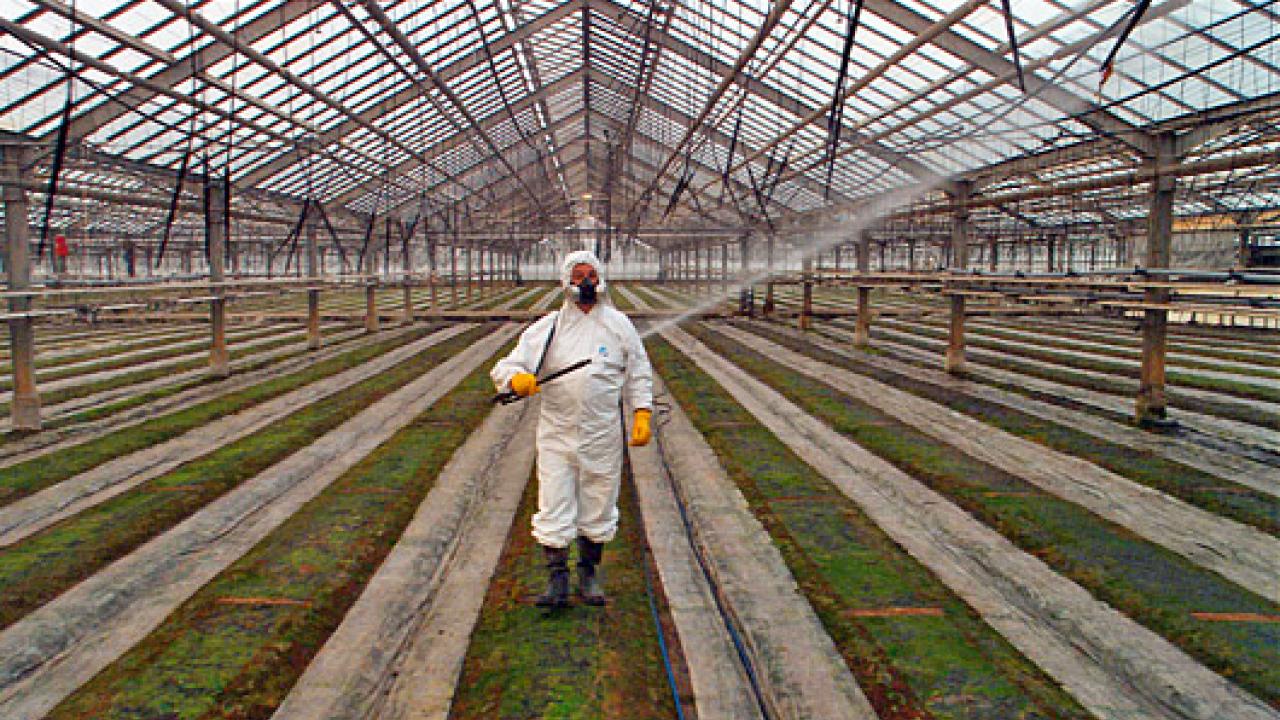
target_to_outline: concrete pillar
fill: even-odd
[[[951,194],[956,207],[953,216],[951,243],[951,272],[961,272],[968,266],[968,245],[970,234],[970,217],[967,205],[973,183],[966,181],[956,182]],[[965,296],[953,293],[950,297],[951,310],[950,315],[948,344],[944,365],[945,370],[949,373],[960,373],[964,371],[965,363],[965,343],[964,334],[965,312]]]
[[[209,235],[209,274],[213,299],[210,303],[212,342],[210,361],[210,373],[216,377],[226,377],[230,375],[229,360],[229,353],[226,341],[226,310],[225,289],[220,286],[224,281],[225,238],[224,233],[224,200],[226,189],[223,184],[208,177],[209,193],[208,216],[206,224]]]
[[[320,317],[319,313],[320,301],[320,291],[317,287],[319,276],[318,229],[315,217],[308,217],[306,224],[306,236],[305,259],[307,275],[312,284],[307,293],[308,308],[307,325],[307,346],[309,350],[318,350],[321,346]]]
[[[1165,366],[1167,347],[1167,309],[1146,309],[1142,321],[1142,354],[1139,391],[1136,401],[1135,416],[1140,427],[1159,423],[1167,417],[1167,406],[1165,392]],[[1168,268],[1170,263],[1174,196],[1176,192],[1176,178],[1172,176],[1157,176],[1153,182],[1148,224],[1146,268]],[[1176,136],[1172,133],[1163,133],[1153,137],[1156,153],[1147,163],[1157,169],[1176,162],[1175,148]],[[1150,304],[1163,304],[1169,302],[1169,291],[1161,287],[1145,290],[1144,301]]]
[[[21,183],[30,168],[32,153],[29,147],[16,144],[4,144],[0,149],[3,154],[3,194],[5,205],[6,270],[8,275],[8,290],[14,293],[30,288],[30,234],[27,197]],[[10,407],[12,426],[18,430],[41,430],[40,400],[35,381],[35,346],[33,320],[28,317],[13,318],[8,321],[13,379],[13,394]],[[14,313],[26,313],[31,309],[32,301],[30,297],[16,297],[9,300],[9,312]]]

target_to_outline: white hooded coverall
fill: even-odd
[[[557,327],[539,374],[544,375],[590,357],[592,364],[549,383],[541,389],[542,406],[537,431],[538,511],[533,518],[533,536],[542,546],[565,547],[579,535],[599,544],[612,540],[618,524],[617,506],[624,439],[620,403],[623,392],[633,408],[652,408],[652,374],[648,358],[634,324],[607,300],[603,266],[593,253],[581,251],[568,254],[562,266],[561,285],[567,290],[573,266],[584,263],[594,266],[599,276],[598,301],[586,314],[568,297],[561,309],[538,320],[523,332],[513,353],[496,364],[490,374],[499,392],[510,391],[510,379],[519,373],[534,373],[554,323]]]

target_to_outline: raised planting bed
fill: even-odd
[[[733,326],[755,333],[775,343],[818,360],[847,369],[978,419],[1010,433],[1087,460],[1131,480],[1170,494],[1197,506],[1252,525],[1272,534],[1280,532],[1280,501],[1275,497],[1163,458],[1154,453],[1112,443],[1093,435],[955,390],[905,376],[867,362],[860,362],[853,354],[837,354],[769,325],[736,321]]]
[[[96,421],[204,386],[216,386],[229,380],[205,373],[187,371],[178,375],[175,382],[165,382],[165,375],[125,387],[133,392],[120,392],[121,388],[104,388],[105,397],[90,394],[61,401],[67,405],[46,404],[43,409],[50,414],[43,422],[43,430],[57,429],[76,424]],[[309,349],[302,343],[286,345],[269,352],[246,355],[232,364],[232,378],[240,378],[247,374],[277,366],[295,366],[298,359],[318,358],[317,362],[328,359],[332,352],[350,344],[359,346],[370,338],[366,333],[348,330],[327,335],[324,340],[324,349],[318,353]],[[27,435],[21,431],[10,430],[2,436],[4,440]]]
[[[162,342],[153,350],[135,353],[107,352],[93,358],[96,362],[72,363],[65,359],[55,364],[58,368],[38,373],[37,384],[50,382],[92,373],[127,368],[135,365],[182,356],[203,351],[207,353],[211,343],[206,333],[206,337],[193,341],[176,343]],[[228,342],[232,347],[236,344],[288,333],[292,329],[282,326],[243,330],[229,335]],[[12,389],[12,380],[0,380],[0,391]]]
[[[675,717],[676,713],[646,587],[648,556],[632,486],[625,481],[619,500],[621,519],[616,538],[606,545],[602,567],[609,604],[602,608],[576,604],[550,613],[532,603],[545,586],[546,572],[541,548],[530,535],[530,519],[536,507],[537,478],[529,482],[471,640],[450,715],[452,719],[581,718],[608,718],[612,720],[642,720]],[[655,602],[661,602],[661,589],[654,585]]]
[[[539,291],[532,294],[513,304],[510,309],[517,310],[531,309],[535,305],[546,298],[550,293],[560,293],[559,286],[548,288],[538,285]]]
[[[721,387],[663,339],[647,340],[650,356],[675,398],[713,449],[780,550],[788,566],[881,718],[1081,718],[1089,716],[1067,694],[1010,646],[940,582],[882,532],[852,502],[759,423]]]
[[[54,525],[0,551],[0,627],[6,627],[112,561],[159,534],[243,482],[309,444],[350,417],[492,331],[488,326],[471,330],[433,347],[390,371],[343,390],[276,423]]]
[[[240,412],[285,393],[361,364],[431,333],[436,328],[427,326],[410,333],[351,351],[290,374],[273,378],[252,386],[48,455],[0,469],[0,507],[93,468],[107,461],[166,441],[220,418]]]
[[[111,373],[109,377],[79,384],[71,384],[63,388],[40,393],[43,406],[50,406],[105,391],[145,382],[207,367],[209,361],[207,355],[187,360],[129,372],[127,367]],[[238,347],[232,343],[229,347],[229,358],[234,361],[300,343],[305,340],[304,333],[296,332],[254,344],[249,347]],[[0,403],[0,414],[8,413],[9,402]]]
[[[448,459],[489,411],[492,386],[487,374],[491,363],[484,363],[451,391],[327,487],[246,554],[185,602],[143,641],[61,703],[49,718],[126,717],[268,718],[339,623],[412,518]]]
[[[1136,383],[1128,380],[1115,380],[1097,373],[1078,372],[1061,366],[1049,365],[1007,354],[986,357],[978,353],[970,353],[968,364],[982,365],[1081,388],[1123,397],[1132,397],[1137,391]],[[1170,387],[1165,390],[1169,407],[1218,417],[1273,430],[1280,430],[1280,415],[1268,411],[1255,409],[1239,402],[1215,401],[1211,398],[1201,397],[1192,398],[1178,392],[1178,388]],[[941,357],[939,342],[897,330],[888,342],[937,354]],[[850,324],[836,321],[838,327],[848,328]],[[971,373],[977,379],[982,379],[978,373]],[[884,345],[883,334],[879,344]]]
[[[1234,613],[1256,618],[1280,617],[1280,606],[1242,588],[1172,552],[1147,541],[1017,477],[979,461],[841,393],[838,388],[802,376],[743,345],[696,325],[689,330],[701,341],[848,438],[923,483],[1102,600],[1181,647],[1187,653],[1272,705],[1280,703],[1280,622],[1206,622],[1199,613]]]
[[[986,337],[990,333],[981,330],[966,332],[965,344],[1004,355],[1020,356],[1073,369],[1088,370],[1113,376],[1137,380],[1140,376],[1137,357],[1131,354],[1088,348],[1083,355],[1068,344],[1055,346],[1041,339],[1033,341],[1017,340],[1015,345]],[[1234,369],[1221,372],[1240,376],[1239,380],[1213,375],[1198,374],[1192,370],[1179,370],[1174,367],[1208,369],[1217,367],[1210,363],[1183,363],[1172,361],[1166,375],[1169,385],[1205,390],[1273,403],[1280,402],[1280,390],[1250,381],[1253,377],[1269,380],[1280,379],[1280,373],[1259,369],[1251,371]],[[948,333],[944,328],[920,323],[911,324],[893,323],[894,329],[945,342]],[[1126,360],[1130,362],[1112,362],[1098,355],[1106,355]]]

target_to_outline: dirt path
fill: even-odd
[[[1280,714],[1222,677],[1191,659],[1172,644],[1101,602],[919,482],[839,434],[683,332],[671,329],[662,335],[720,383],[764,425],[856,502],[875,522],[983,616],[985,620],[1096,715],[1107,720],[1131,720],[1135,718],[1276,720]]]
[[[252,547],[321,490],[438,399],[513,336],[517,328],[509,324],[366,409],[326,435],[221,498],[0,633],[0,715],[8,720],[37,719],[151,631],[180,603]]]

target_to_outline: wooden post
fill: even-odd
[[[456,234],[455,236],[455,244],[450,246],[450,280],[451,302],[451,307],[456,308],[459,300],[458,293],[458,285],[457,278],[458,272],[457,257],[458,249],[456,243]]]
[[[1142,323],[1142,354],[1139,389],[1135,409],[1136,422],[1141,426],[1157,425],[1166,419],[1167,411],[1165,392],[1165,365],[1167,346],[1167,309],[1145,309]],[[1176,188],[1176,177],[1157,175],[1153,181],[1149,215],[1146,260],[1146,268],[1169,268],[1171,251],[1173,204]],[[1153,137],[1157,151],[1147,162],[1156,170],[1174,162],[1176,136],[1172,133],[1163,133]],[[1163,304],[1169,301],[1168,289],[1152,288],[1145,291],[1144,302],[1151,304]]]
[[[702,267],[705,268],[705,281],[707,281],[707,296],[714,291],[712,273],[712,247],[709,242],[703,242],[703,253],[706,257]]]
[[[767,236],[766,253],[766,269],[768,280],[766,286],[766,294],[762,309],[762,313],[767,317],[772,314],[775,308],[774,295],[774,285],[772,279],[774,271],[775,249],[775,244],[776,240],[775,236],[772,232]]]
[[[966,205],[973,185],[970,181],[960,181],[955,184],[951,194],[956,207],[953,217],[951,241],[952,252],[951,254],[952,272],[962,271],[967,267],[970,218]],[[964,334],[965,312],[965,299],[964,295],[952,294],[950,298],[951,311],[950,316],[948,345],[944,365],[946,372],[954,374],[963,373],[965,366],[965,343]]]
[[[474,270],[473,266],[474,246],[474,242],[469,242],[466,247],[465,264],[465,298],[468,303],[472,301],[473,283],[473,274]]]
[[[209,235],[209,273],[213,299],[210,303],[212,342],[210,361],[210,373],[217,377],[226,377],[230,376],[229,353],[226,341],[225,289],[220,286],[224,281],[225,238],[224,233],[224,200],[226,189],[224,184],[208,176],[204,181],[209,184],[207,228]]]
[[[870,343],[870,296],[871,286],[861,285],[857,289],[857,312],[855,326],[854,343],[855,347],[867,347]],[[858,242],[856,250],[856,261],[858,273],[866,275],[870,271],[870,248],[871,236],[869,231],[865,229],[859,232]]]
[[[812,305],[813,283],[812,279],[813,263],[812,256],[805,254],[802,259],[803,295],[802,309],[798,319],[799,330],[806,331],[812,328]]]
[[[306,223],[306,270],[312,286],[307,291],[308,310],[307,323],[307,349],[312,350],[318,350],[322,344],[320,325],[320,291],[318,287],[319,271],[318,230],[316,219],[309,211]]]
[[[854,343],[855,347],[864,348],[870,346],[870,294],[871,288],[867,286],[857,286],[857,312],[855,326]]]
[[[16,144],[5,144],[0,150],[3,154],[4,167],[3,190],[5,205],[5,230],[7,251],[5,269],[8,275],[8,288],[11,293],[26,290],[30,287],[30,233],[27,196],[22,184],[25,174],[31,171],[30,165],[32,153],[28,146]],[[35,380],[35,346],[33,320],[29,317],[14,317],[8,321],[13,379],[13,392],[10,408],[12,426],[18,430],[41,430],[40,400]],[[27,313],[31,308],[31,297],[14,297],[9,300],[9,311],[14,314]]]
[[[376,265],[374,254],[371,252],[366,255],[365,280],[365,303],[366,307],[365,318],[365,329],[367,333],[374,333],[379,331],[380,327],[376,298],[376,289],[378,281],[376,274]]]
[[[727,293],[729,284],[729,244],[727,240],[721,246],[721,280],[720,284],[722,293]]]
[[[413,288],[410,276],[413,268],[411,242],[411,238],[402,236],[402,266],[404,275],[403,280],[403,309],[404,315],[402,321],[405,325],[412,324],[414,320],[414,310],[412,292]]]

